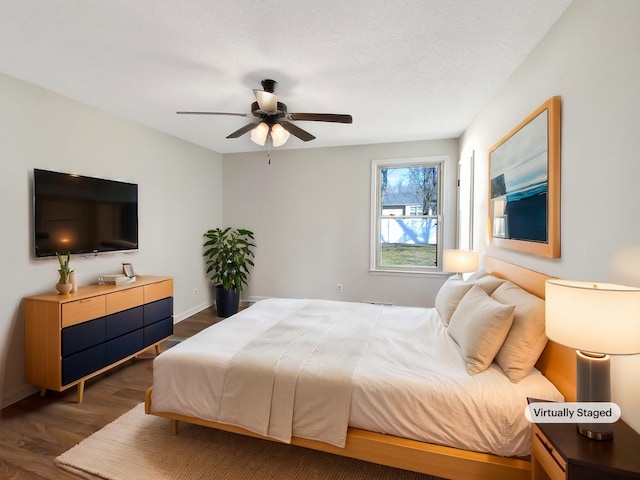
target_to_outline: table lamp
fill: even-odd
[[[477,270],[479,265],[479,256],[478,252],[453,249],[445,249],[443,253],[443,272],[455,272],[460,276],[464,273],[469,272],[473,272]]]
[[[640,353],[640,288],[612,284],[561,280],[547,280],[546,285],[546,335],[550,340],[576,350],[577,356],[577,402],[611,402],[610,373],[610,354],[623,355]],[[609,440],[613,438],[612,424],[602,423],[578,423],[577,428],[582,435],[595,440]]]

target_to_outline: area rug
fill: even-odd
[[[139,404],[134,408],[55,459],[56,464],[60,467],[76,473],[84,472],[109,480],[294,480],[302,479],[309,480],[341,479],[350,480],[438,480],[430,476],[315,451],[308,449],[244,436],[181,422],[179,435],[170,435],[169,420],[144,414],[144,404]]]

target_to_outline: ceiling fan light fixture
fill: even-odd
[[[289,139],[290,133],[284,128],[279,124],[275,123],[271,128],[271,134],[272,142],[274,147],[278,147],[284,144]]]
[[[273,114],[277,112],[277,96],[273,93],[260,90],[254,89],[254,93],[259,106],[262,111],[269,114]]]
[[[262,122],[251,131],[251,140],[255,143],[261,146],[264,146],[269,132],[269,127],[266,123]]]

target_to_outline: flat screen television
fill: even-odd
[[[34,199],[34,220],[33,225],[35,258],[55,256],[56,252],[76,254],[93,254],[138,249],[138,184],[56,172],[38,169],[34,169],[33,181]]]

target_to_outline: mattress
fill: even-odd
[[[459,347],[448,334],[444,325],[435,309],[302,299],[266,299],[196,334],[163,353],[154,359],[152,403],[155,412],[170,412],[220,422],[228,366],[280,323],[293,320],[304,322],[304,318],[332,316],[332,322],[347,322],[370,318],[372,323],[367,328],[365,345],[349,375],[352,379],[348,426],[415,440],[504,456],[524,456],[530,454],[530,425],[524,415],[528,397],[562,402],[562,394],[535,368],[519,383],[513,384],[494,362],[487,370],[472,376],[468,374]],[[317,438],[313,428],[319,419],[298,412],[293,415],[291,428],[293,435],[306,438]]]

